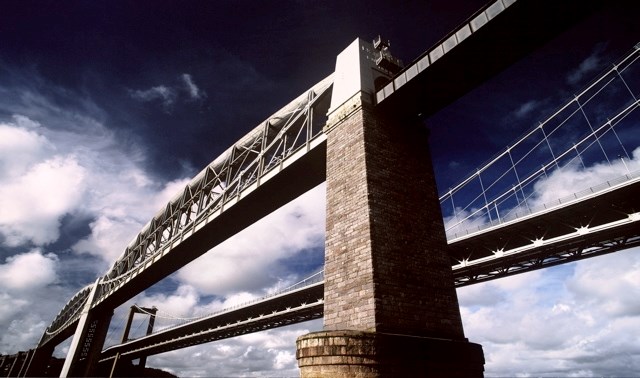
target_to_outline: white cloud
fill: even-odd
[[[513,113],[516,119],[521,119],[529,115],[541,105],[541,101],[535,100],[531,100],[529,101],[524,103],[517,108]]]
[[[41,336],[46,325],[46,321],[59,311],[57,298],[60,293],[59,287],[55,286],[59,278],[57,271],[59,264],[59,258],[53,253],[43,254],[39,249],[34,250],[9,257],[0,266],[0,321],[3,331],[0,335],[0,353],[12,354],[19,350],[31,349]]]
[[[168,85],[159,85],[146,89],[129,90],[128,93],[134,99],[143,102],[159,102],[163,107],[166,112],[170,112],[175,104],[186,96],[188,100],[200,100],[206,98],[206,93],[197,86],[192,76],[188,73],[184,73],[178,77],[178,81]]]
[[[44,255],[38,250],[34,250],[30,252],[12,256],[7,258],[6,263],[0,266],[0,285],[4,290],[17,291],[40,289],[55,281],[57,277],[56,272],[57,256],[51,253]]]
[[[177,96],[175,90],[169,87],[163,85],[159,85],[145,90],[131,90],[130,93],[131,97],[137,100],[144,102],[150,102],[158,100],[164,107],[169,108],[174,102]]]
[[[65,103],[82,104],[77,110],[59,108],[54,100],[28,89],[14,87],[10,103],[2,102],[3,112],[19,109],[28,115],[17,114],[11,119],[0,124],[0,247],[12,255],[0,269],[0,328],[6,330],[0,337],[0,353],[11,353],[32,348],[41,336],[45,328],[64,304],[82,285],[94,280],[95,276],[83,277],[88,272],[102,273],[114,260],[146,222],[184,185],[185,181],[159,182],[141,167],[144,157],[143,150],[126,149],[101,121],[101,111],[96,106],[60,90]],[[89,234],[75,245],[75,255],[68,250],[56,251],[58,257],[48,252],[51,244],[59,240],[61,221],[66,215],[92,220]],[[96,260],[83,258],[84,253],[99,257],[103,264],[96,264]],[[72,271],[74,265],[82,268],[69,277],[60,273]],[[31,245],[39,246],[43,252],[27,252]],[[55,88],[48,88],[48,92],[59,94]],[[78,235],[65,235],[72,238]]]
[[[640,248],[633,249],[541,271],[537,271],[458,289],[465,332],[470,341],[482,344],[487,362],[485,366],[487,376],[525,376],[530,373],[539,376],[568,376],[578,374],[582,376],[629,376],[634,374],[633,368],[640,363],[640,346],[637,331],[640,327],[640,302],[637,298],[640,282],[637,278],[640,267]],[[495,293],[501,300],[482,303],[474,300],[473,296],[486,290]]]
[[[181,79],[182,79],[186,88],[187,92],[191,99],[196,100],[202,99],[202,98],[206,97],[205,93],[201,90],[198,87],[193,80],[192,76],[186,73],[181,75]]]
[[[289,279],[289,277],[280,277],[271,273],[282,271],[277,269],[280,260],[290,257],[304,249],[318,247],[322,248],[324,244],[324,200],[325,186],[321,185],[276,211],[210,251],[178,272],[177,277],[180,281],[196,287],[202,293],[225,296],[242,291],[257,292],[277,283],[278,279]]]
[[[628,173],[640,170],[640,146],[633,151],[631,159],[622,160],[618,159],[608,162],[601,162],[588,167],[583,167],[577,163],[555,170],[546,177],[539,180],[534,186],[534,190],[536,194],[530,202],[530,206],[539,206],[543,204],[548,204],[573,194],[579,191],[589,189],[590,187],[602,184],[609,180],[618,178]]]
[[[582,61],[577,68],[576,68],[567,75],[567,83],[572,85],[579,84],[587,75],[591,75],[602,66],[603,60],[602,53],[604,49],[604,45],[598,45],[592,52],[589,56]]]
[[[58,227],[62,216],[75,210],[80,202],[85,188],[86,171],[72,154],[49,155],[54,152],[47,139],[35,130],[27,130],[15,124],[0,125],[0,139],[10,147],[0,154],[0,162],[2,169],[0,176],[4,176],[4,180],[0,183],[0,206],[3,210],[0,214],[0,231],[5,237],[5,244],[12,246],[16,246],[29,241],[41,245],[55,241],[59,235]],[[23,126],[26,121],[24,116],[21,120]]]
[[[0,178],[6,179],[20,175],[35,161],[39,160],[44,156],[50,154],[52,147],[47,139],[37,132],[38,124],[23,117],[16,117],[16,123],[0,123]]]

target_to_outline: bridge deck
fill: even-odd
[[[524,217],[459,238],[449,244],[449,252],[452,259],[454,280],[458,287],[585,258],[592,257],[640,245],[640,196],[640,176],[605,191],[541,212]],[[323,317],[323,305],[324,281],[305,287],[188,323],[106,349],[102,352],[101,361],[113,359],[117,353],[128,359],[161,353],[185,347],[315,319]],[[548,242],[534,245],[534,240],[547,240]],[[457,264],[462,260],[470,260],[470,264]],[[602,227],[612,223],[616,226],[610,228]],[[593,231],[585,232],[586,226]]]
[[[413,117],[419,115],[426,117],[434,114],[542,45],[604,5],[605,1],[555,0],[518,1],[512,0],[498,0],[489,3],[473,15],[458,28],[454,30],[406,67],[387,85],[376,93],[377,107],[381,110]]]
[[[122,358],[133,359],[218,340],[320,318],[323,316],[323,304],[324,284],[322,280],[302,288],[268,298],[237,308],[228,310],[186,323],[182,325],[157,332],[147,336],[105,349],[101,355],[101,362],[112,360],[118,352]]]
[[[457,286],[467,285],[482,280],[490,279],[611,252],[640,244],[640,220],[638,216],[640,209],[640,177],[635,177],[608,190],[567,203],[548,211],[543,211],[509,222],[482,230],[450,241],[449,247]]]

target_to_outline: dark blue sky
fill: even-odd
[[[195,1],[140,0],[114,1],[3,0],[0,4],[0,139],[0,163],[0,219],[0,323],[0,329],[20,330],[0,336],[0,354],[32,347],[54,315],[77,290],[100,275],[156,211],[194,175],[248,131],[334,70],[336,56],[357,37],[371,40],[379,34],[391,40],[391,52],[408,64],[485,4],[485,0],[383,1]],[[640,41],[637,6],[623,3],[592,16],[495,78],[425,121],[432,131],[431,146],[439,187],[449,188],[559,106],[595,76]],[[242,294],[230,289],[235,281],[220,269],[222,284],[207,281],[214,274],[185,271],[140,299],[144,304],[203,310],[260,296],[282,282],[294,280],[321,262],[324,226],[322,195],[311,194],[294,214],[306,214],[299,219],[284,211],[270,223],[286,226],[302,225],[304,237],[259,227],[258,247],[274,245],[273,250],[246,253],[259,263],[269,253],[274,257],[261,269],[230,259],[226,270],[243,272]],[[290,347],[273,348],[281,359],[264,356],[279,372],[292,366]],[[492,371],[509,376],[521,370],[492,361]],[[180,358],[168,359],[163,366],[181,373]],[[37,278],[21,280],[22,272],[38,268]],[[233,242],[237,253],[243,254],[248,244]],[[283,276],[257,277],[263,271],[277,272]],[[271,238],[282,233],[287,241],[276,242]],[[224,303],[209,303],[212,298],[226,298]],[[595,370],[602,374],[623,370]],[[254,370],[270,371],[263,365]],[[207,374],[189,371],[188,375]]]
[[[5,1],[0,19],[0,60],[3,65],[37,73],[45,85],[51,84],[86,94],[104,110],[104,121],[107,127],[121,134],[122,143],[145,147],[153,157],[148,163],[158,176],[171,178],[184,174],[185,167],[198,170],[245,132],[281,106],[332,71],[336,55],[357,36],[370,39],[381,33],[392,41],[392,52],[408,63],[483,5],[484,1],[405,1],[401,2],[365,1],[336,2],[310,1],[255,2],[251,1],[189,1],[183,4],[173,1],[28,1]],[[529,125],[511,125],[498,139],[489,135],[497,123],[504,128],[505,118],[523,103],[542,96],[553,96],[579,87],[582,83],[566,83],[565,75],[598,48],[602,67],[632,46],[639,31],[634,14],[616,9],[593,17],[508,72],[499,80],[455,104],[473,111],[458,111],[456,107],[437,116],[431,122],[437,142],[433,152],[438,166],[446,153],[437,146],[447,146],[446,152],[467,152],[466,144],[473,143],[476,154],[471,160],[483,159],[483,150],[503,147],[503,138],[513,138]],[[206,100],[188,101],[180,107],[173,103],[158,112],[148,106],[131,101],[131,90],[178,83],[183,73],[189,73],[206,96]],[[5,70],[0,77],[6,87],[20,79]]]

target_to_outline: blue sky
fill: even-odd
[[[357,37],[373,39],[379,32],[392,41],[392,52],[408,63],[483,5],[484,1],[329,2],[311,1],[254,2],[162,1],[9,1],[3,2],[0,18],[0,330],[0,353],[12,353],[35,346],[46,326],[74,293],[104,272],[145,223],[204,166],[266,117],[333,71],[336,55]],[[640,250],[627,251],[458,290],[467,338],[484,345],[487,376],[575,376],[632,375],[640,365]],[[432,130],[432,151],[439,187],[452,186],[558,106],[640,40],[635,13],[616,8],[590,18],[485,85],[425,121]],[[115,315],[113,324],[133,301],[185,318],[256,298],[299,280],[322,261],[324,234],[324,194],[322,185],[227,242],[123,306]],[[320,320],[151,357],[148,364],[183,375],[261,376],[296,374],[295,337],[322,327]],[[55,354],[63,356],[66,346],[61,344]]]

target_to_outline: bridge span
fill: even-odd
[[[453,263],[452,270],[456,286],[460,287],[534,270],[640,246],[640,210],[640,198],[636,194],[640,192],[640,171],[635,174],[623,177],[616,183],[604,183],[599,188],[590,188],[585,191],[590,194],[579,197],[579,193],[558,203],[554,207],[518,218],[500,225],[490,227],[450,240],[448,251]],[[303,281],[275,295],[213,314],[117,345],[109,347],[102,351],[100,359],[101,363],[112,363],[115,358],[134,359],[244,334],[321,318],[323,314],[324,279],[320,273],[310,279]]]
[[[371,44],[358,39],[337,57],[336,72],[324,79],[252,130],[196,176],[133,240],[105,275],[73,296],[46,330],[31,363],[34,367],[62,341],[74,335],[62,375],[90,375],[97,361],[121,357],[134,358],[250,332],[325,316],[326,334],[311,337],[357,339],[370,346],[361,333],[374,329],[386,334],[409,334],[426,338],[419,348],[431,350],[442,342],[471,359],[468,372],[477,376],[483,364],[481,349],[464,338],[454,286],[461,286],[631,247],[638,245],[639,200],[628,194],[639,192],[638,174],[632,171],[624,180],[542,210],[451,239],[448,246],[441,229],[435,186],[425,155],[425,135],[415,127],[418,117],[432,114],[597,8],[570,1],[559,5],[552,1],[499,0],[490,2],[444,40],[404,69],[390,54],[383,39]],[[101,351],[113,309],[235,234],[325,180],[328,184],[328,232],[325,280],[242,307]],[[418,179],[402,191],[402,197],[414,199],[421,207],[415,232],[420,235],[407,249],[422,250],[422,243],[434,243],[433,256],[419,256],[411,269],[428,268],[427,279],[396,271],[405,252],[397,249],[402,235],[375,224],[380,221],[397,223],[397,212],[412,206],[404,202],[399,211],[392,186],[396,180]],[[362,287],[349,283],[346,292],[341,291],[341,267],[354,265],[353,257],[340,254],[334,245],[345,239],[344,227],[331,227],[344,221],[357,222],[349,227],[370,230],[371,245],[382,248],[384,278],[375,275],[373,265],[381,263],[367,254],[367,268],[356,269]],[[435,322],[420,318],[427,328],[416,327],[410,310],[429,296],[426,287],[442,298],[424,316],[446,318],[447,327],[430,329]],[[460,81],[460,71],[480,45],[514,53],[477,57],[472,76]],[[305,339],[299,346],[302,367],[314,365],[310,341]],[[392,291],[413,287],[415,296],[401,303],[392,298]],[[375,309],[369,308],[374,300],[368,288],[389,283]],[[348,311],[335,299],[341,295],[353,297],[360,303]],[[449,86],[437,102],[427,100],[446,82],[464,83]],[[340,200],[335,193],[366,199],[363,206]],[[442,368],[436,358],[420,368],[432,372]],[[350,167],[352,160],[364,166],[363,178]],[[399,322],[392,315],[399,307],[406,310]],[[501,33],[512,36],[494,45],[495,36]],[[389,368],[397,372],[407,368],[393,363]],[[334,333],[343,328],[350,330],[347,336]],[[382,360],[398,358],[392,352]],[[539,23],[526,22],[532,15]],[[399,134],[390,139],[390,129]],[[351,188],[362,179],[362,187]],[[409,227],[398,222],[394,228]],[[413,282],[401,281],[411,275]],[[363,187],[368,196],[359,196]],[[386,340],[392,346],[399,340]],[[346,205],[356,206],[349,212]],[[347,138],[362,138],[356,142]]]

